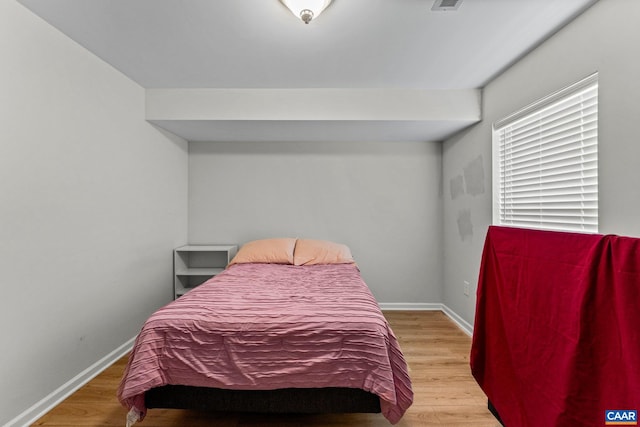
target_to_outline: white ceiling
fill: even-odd
[[[26,7],[145,88],[214,88],[273,89],[308,88],[446,90],[481,88],[500,72],[593,4],[597,0],[464,0],[456,12],[431,11],[434,0],[335,0],[318,18],[307,25],[298,20],[277,0],[20,0]],[[320,120],[310,123],[282,120],[275,122],[255,120],[166,120],[162,126],[188,139],[207,140],[439,140],[470,124],[463,121],[455,126],[443,126],[442,120],[368,120],[343,121]],[[305,124],[314,129],[306,133]]]

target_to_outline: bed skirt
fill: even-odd
[[[190,409],[208,411],[271,413],[381,413],[380,398],[376,395],[359,389],[349,388],[291,388],[271,390],[232,390],[202,387],[174,385],[166,385],[148,390],[145,395],[145,401],[147,408],[159,408]]]

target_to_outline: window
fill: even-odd
[[[596,73],[497,122],[493,125],[494,224],[552,230],[598,232],[598,82]]]

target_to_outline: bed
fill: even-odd
[[[226,270],[154,313],[145,323],[137,338],[118,390],[118,399],[129,410],[128,424],[143,420],[148,408],[184,408],[219,411],[299,413],[352,412],[380,412],[393,424],[398,422],[414,399],[406,363],[396,338],[364,281],[347,247],[330,242],[305,239],[269,239],[245,244]]]

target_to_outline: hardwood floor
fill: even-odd
[[[466,427],[477,426],[496,427],[501,426],[487,409],[487,399],[470,374],[469,362],[470,338],[441,312],[404,312],[384,312],[399,340],[410,370],[414,393],[414,403],[397,426],[404,427],[427,426],[453,426]],[[142,427],[277,427],[303,427],[312,426],[343,427],[389,427],[390,423],[380,414],[290,415],[271,416],[254,414],[214,414],[183,410],[151,409],[144,421],[136,425]],[[118,402],[115,395],[126,361],[126,356],[110,367],[33,424],[35,426],[124,426],[126,411]]]

